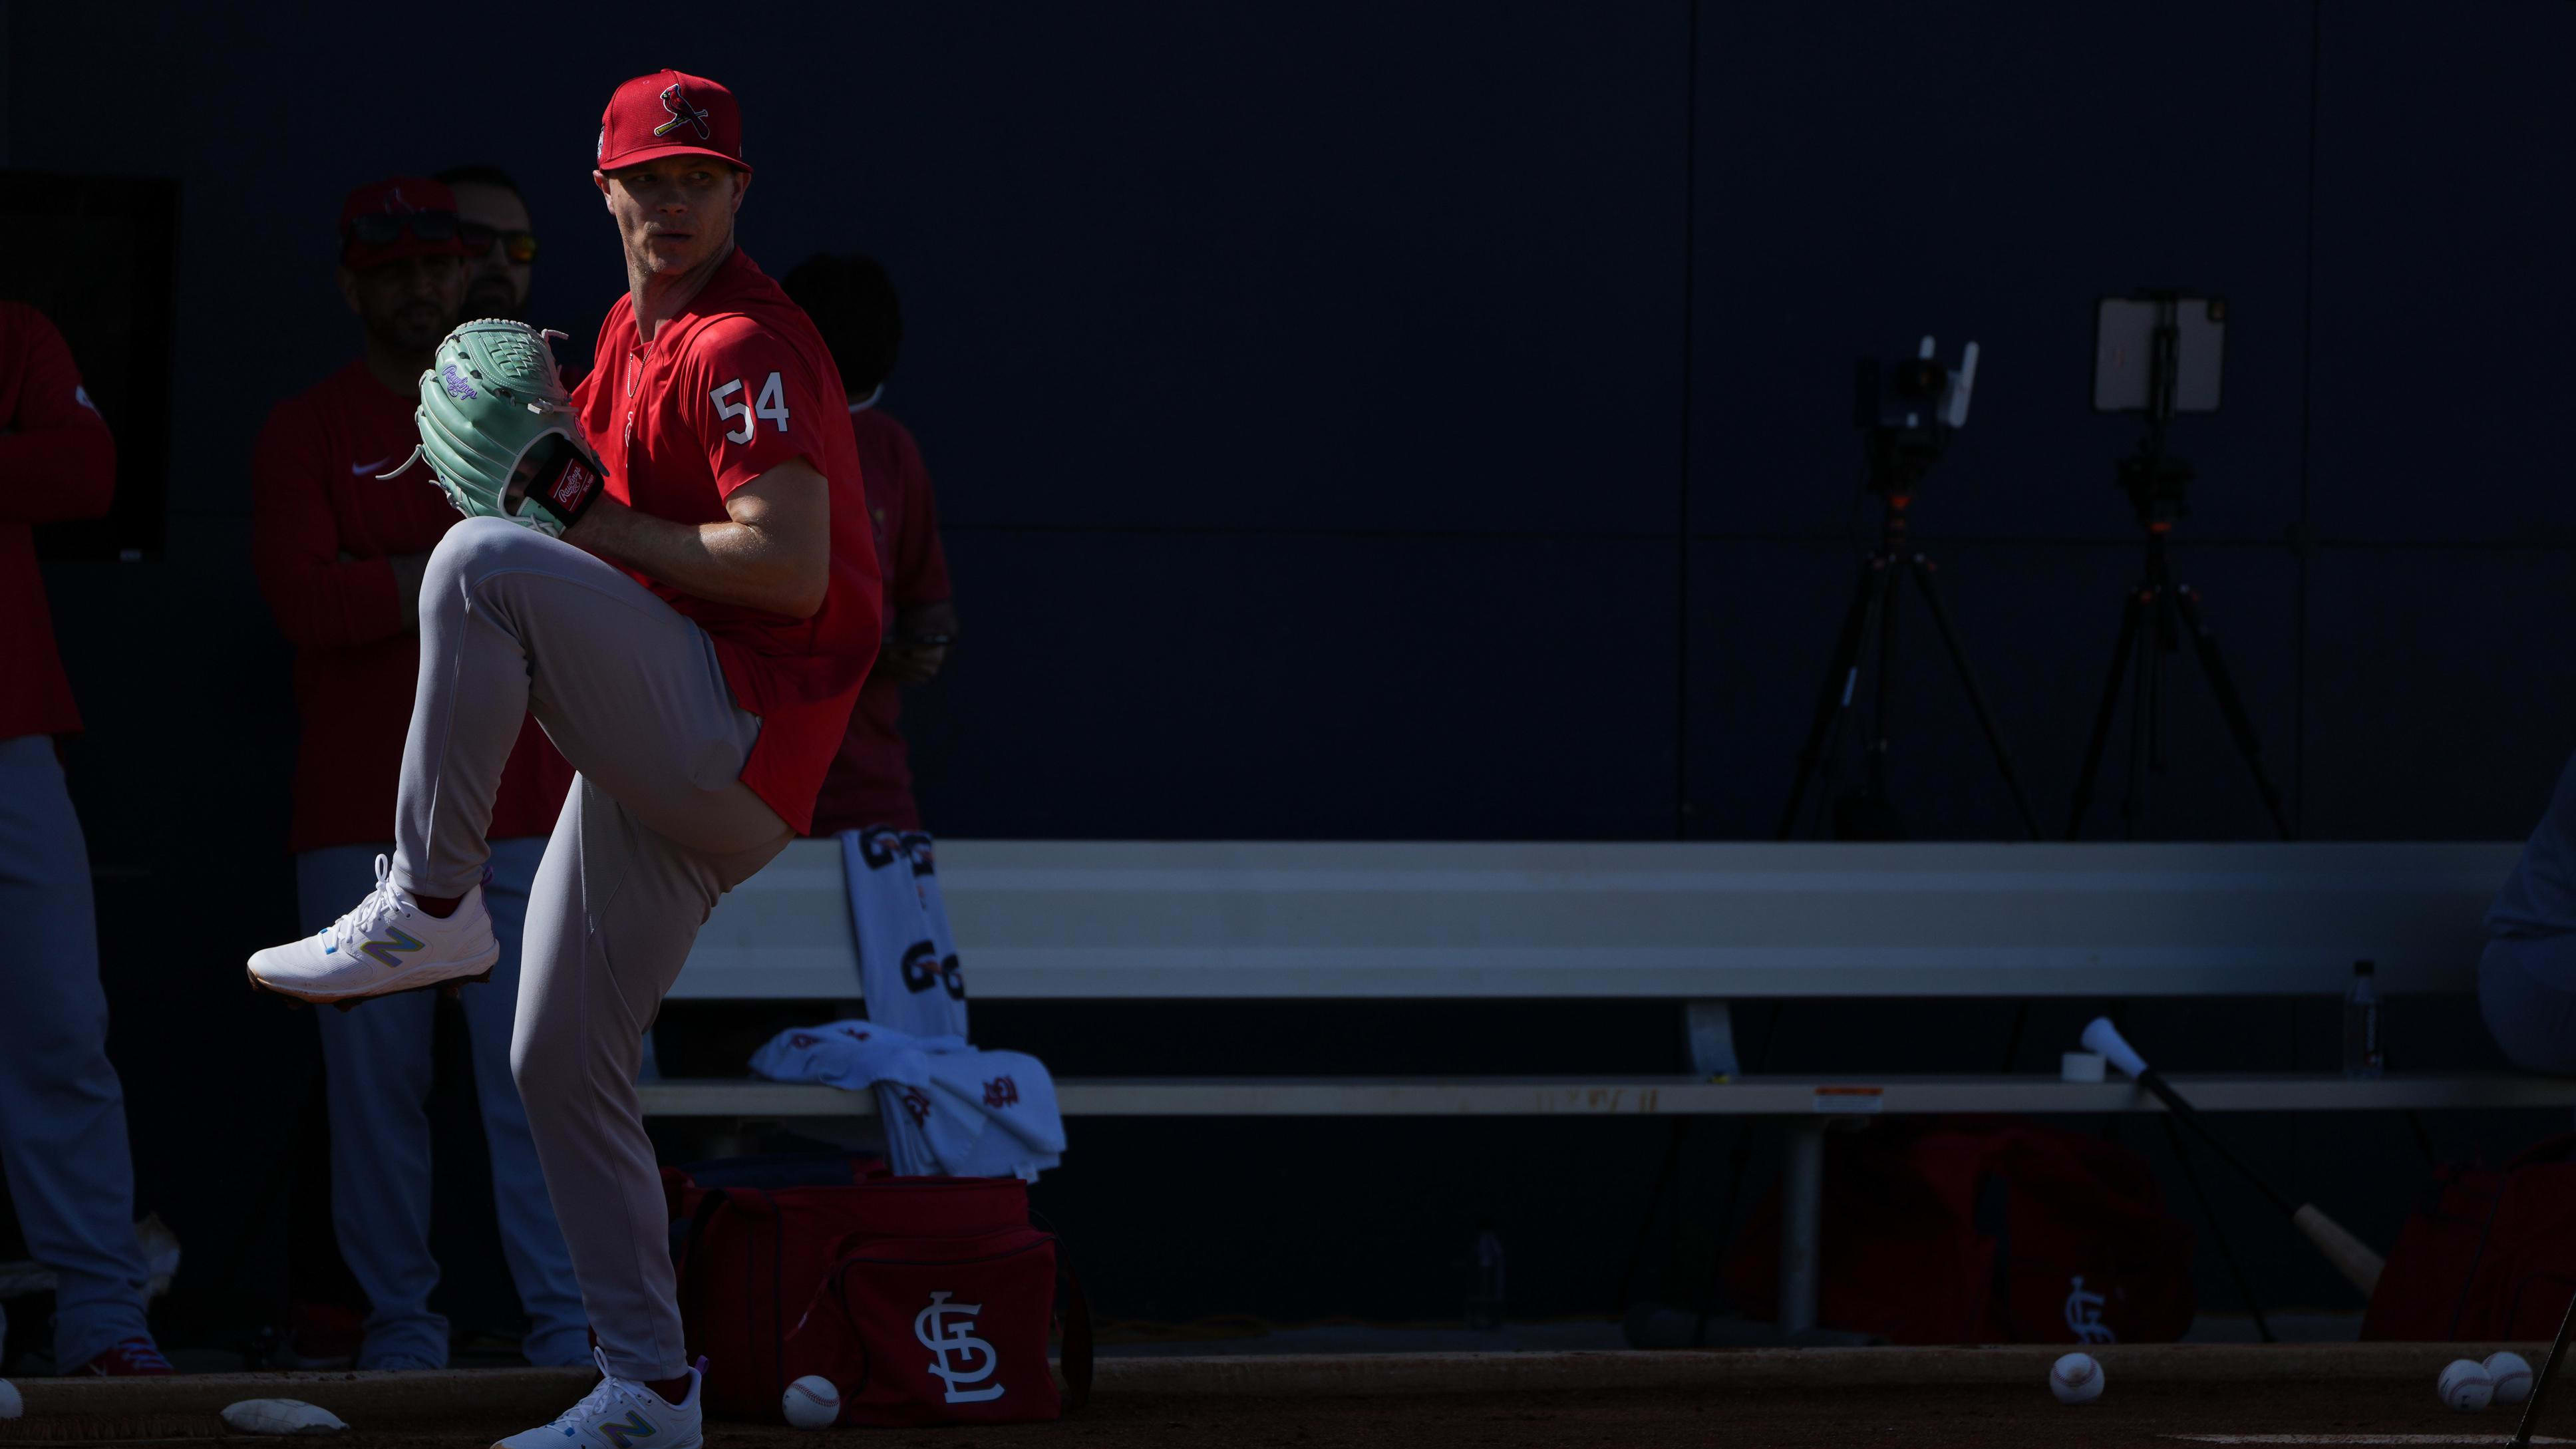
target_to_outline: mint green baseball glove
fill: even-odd
[[[602,490],[604,477],[571,409],[548,339],[563,336],[511,320],[485,319],[459,325],[437,346],[432,368],[421,376],[415,417],[421,442],[395,474],[423,455],[452,505],[464,515],[500,517],[558,539],[579,519]]]

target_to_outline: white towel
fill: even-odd
[[[752,1056],[751,1071],[770,1080],[820,1083],[855,1090],[874,1088],[885,1123],[889,1160],[901,1175],[1014,1176],[1034,1182],[1040,1170],[1058,1165],[1066,1141],[1052,1080],[1043,1064],[1025,1053],[976,1050],[958,1036],[918,1037],[871,1021],[852,1020],[780,1033]]]
[[[966,987],[951,935],[936,872],[932,836],[875,826],[841,833],[849,905],[860,964],[861,985],[870,1020],[915,1037],[968,1036]]]

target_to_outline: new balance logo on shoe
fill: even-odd
[[[394,929],[390,931],[392,941],[370,941],[360,948],[360,953],[371,957],[388,968],[398,968],[403,964],[396,954],[422,950],[425,943],[398,929]]]
[[[597,1431],[619,1449],[628,1449],[631,1443],[652,1438],[657,1432],[656,1427],[644,1417],[640,1410],[632,1410],[623,1422],[601,1422]]]

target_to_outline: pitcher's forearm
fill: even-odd
[[[717,602],[742,605],[794,617],[809,617],[820,605],[820,591],[804,587],[795,550],[784,546],[773,533],[738,523],[680,524],[634,510],[610,498],[600,498],[566,536],[569,542],[694,596]]]

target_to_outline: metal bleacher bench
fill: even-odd
[[[1969,1112],[2092,1113],[2161,1110],[2128,1083],[2070,1084],[2052,1076],[1745,1078],[1736,1068],[1728,1003],[1761,997],[1987,998],[2336,995],[2359,959],[2373,960],[2386,994],[2473,992],[2482,914],[2518,853],[2516,844],[1420,844],[1030,842],[943,841],[937,865],[969,986],[976,999],[1667,999],[1683,1007],[1695,1075],[1621,1078],[1071,1079],[1057,1083],[1066,1116],[1751,1115],[1788,1126],[1780,1328],[1812,1326],[1825,1125],[1854,1115]],[[838,843],[806,840],[736,890],[712,915],[671,995],[676,999],[849,999],[859,991]],[[2395,1074],[2370,1082],[2318,1075],[2177,1076],[2177,1086],[2210,1112],[2576,1106],[2576,1082],[2501,1074]],[[648,1115],[763,1119],[867,1114],[869,1094],[747,1080],[669,1080],[640,1087]]]

